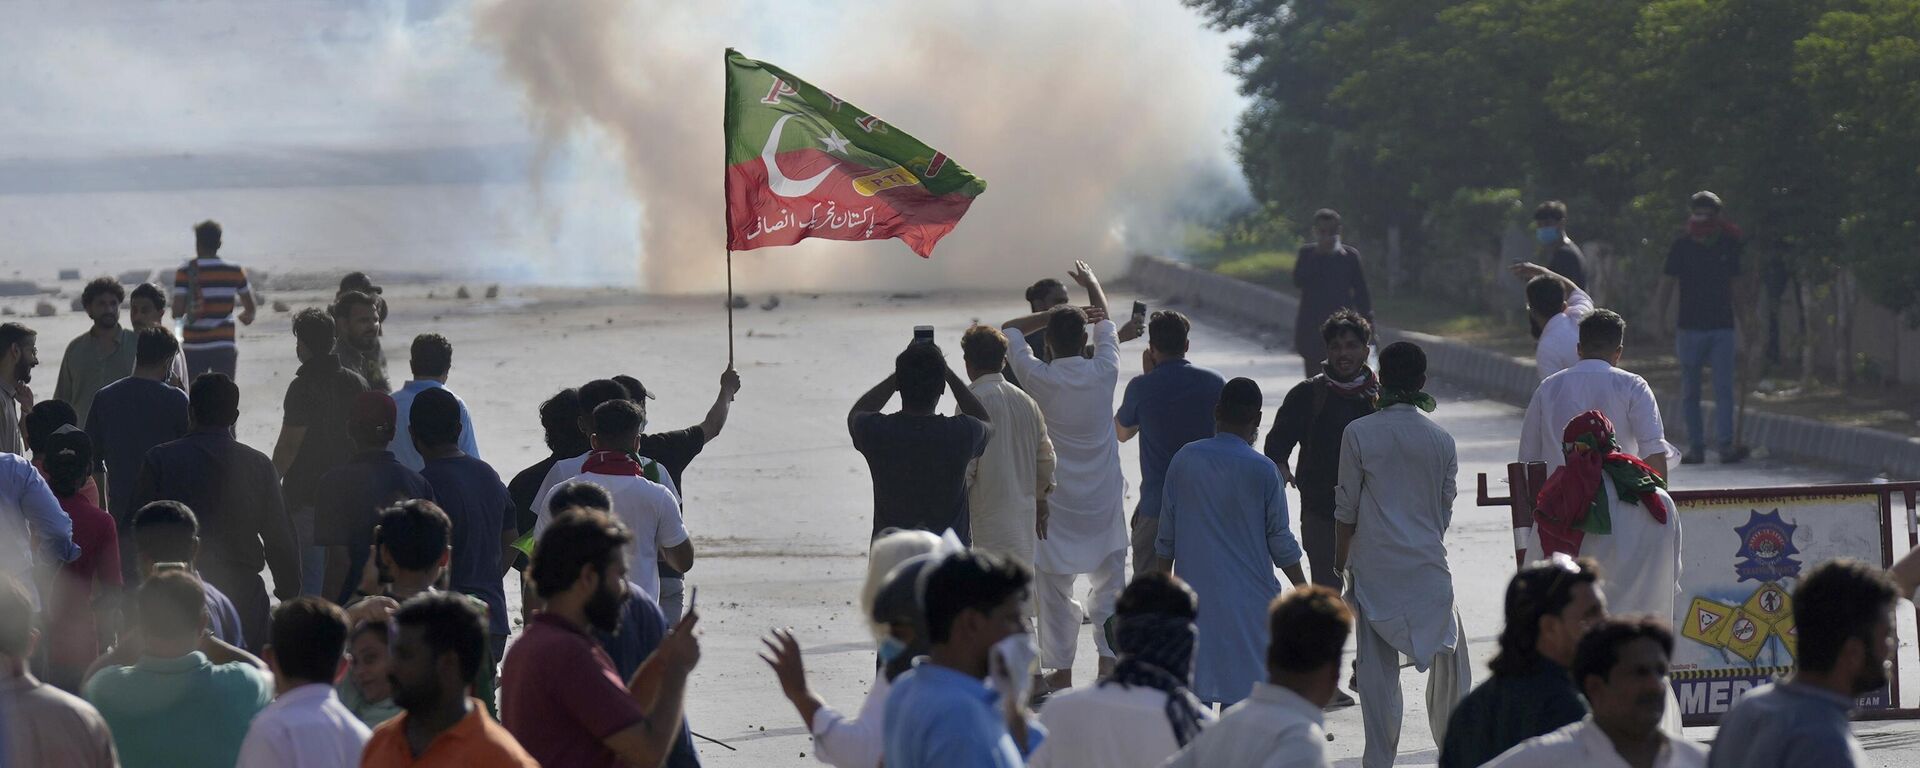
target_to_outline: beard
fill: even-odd
[[[1860,671],[1852,681],[1852,693],[1856,696],[1868,693],[1883,688],[1890,681],[1886,669],[1885,659],[1876,659]]]
[[[607,633],[617,633],[620,623],[620,613],[623,601],[619,593],[603,587],[588,600],[583,609],[587,619],[595,628]]]
[[[22,359],[16,366],[14,373],[14,378],[17,383],[30,383],[31,379],[31,372],[33,365]]]
[[[405,685],[390,672],[388,678],[392,701],[398,706],[408,711],[429,706],[440,698],[438,679],[431,678],[418,687]]]

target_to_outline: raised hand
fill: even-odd
[[[1090,266],[1084,261],[1075,260],[1073,268],[1067,273],[1076,283],[1085,288],[1090,288],[1099,283]]]
[[[803,699],[809,696],[801,650],[795,636],[788,629],[777,629],[761,640],[766,648],[757,655],[770,666],[776,675],[784,695],[791,700]]]

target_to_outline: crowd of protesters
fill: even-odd
[[[1646,381],[1620,368],[1625,319],[1593,306],[1558,204],[1541,207],[1542,251],[1556,266],[1517,265],[1541,342],[1543,380],[1528,410],[1518,458],[1550,464],[1521,569],[1508,585],[1498,654],[1478,687],[1446,553],[1459,474],[1455,440],[1434,418],[1424,350],[1404,341],[1377,350],[1359,253],[1341,242],[1339,214],[1322,210],[1302,256],[1305,381],[1291,381],[1269,422],[1262,385],[1193,364],[1194,325],[1177,310],[1119,316],[1087,263],[1068,271],[1087,303],[1050,278],[1028,289],[1029,313],[964,332],[960,373],[933,338],[916,338],[848,412],[847,430],[872,472],[872,539],[859,603],[877,649],[873,682],[858,709],[838,710],[810,688],[798,635],[776,629],[760,653],[813,741],[812,757],[834,766],[1329,766],[1325,710],[1360,706],[1365,767],[1390,766],[1400,752],[1403,666],[1426,674],[1426,713],[1441,766],[1864,766],[1846,717],[1856,695],[1884,686],[1895,604],[1920,584],[1920,558],[1887,572],[1845,559],[1814,565],[1793,587],[1799,669],[1735,704],[1712,751],[1683,737],[1669,681],[1681,525],[1664,479],[1674,455]],[[698,551],[682,495],[690,464],[724,428],[741,378],[730,368],[704,421],[682,430],[648,432],[649,390],[631,375],[586,381],[537,405],[549,456],[507,478],[482,459],[470,411],[455,391],[453,344],[435,332],[411,340],[406,379],[393,389],[381,340],[387,300],[366,273],[348,274],[328,307],[295,312],[290,326],[298,359],[271,457],[238,441],[235,324],[253,322],[255,300],[242,267],[219,258],[221,227],[206,221],[172,287],[136,286],[129,325],[119,325],[124,286],[102,277],[81,294],[93,327],[66,346],[53,399],[33,399],[36,334],[15,322],[0,331],[0,766],[699,766],[687,709],[702,617],[686,581]],[[1731,225],[1698,227],[1669,270],[1699,298],[1697,258],[1724,259]],[[1128,519],[1120,450],[1139,443],[1138,499]],[[1095,648],[1097,680],[1075,682],[1073,669],[1084,638]],[[1138,373],[1123,384],[1121,344],[1144,336]],[[1287,485],[1300,491],[1298,537],[1287,501]],[[1719,199],[1695,197],[1696,213],[1717,217]],[[168,295],[184,339],[162,325]],[[507,595],[522,597],[517,637]]]

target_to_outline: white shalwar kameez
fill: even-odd
[[[1436,746],[1441,743],[1453,708],[1471,688],[1471,659],[1455,601],[1445,542],[1456,494],[1457,455],[1453,437],[1412,405],[1396,404],[1352,422],[1344,432],[1336,494],[1335,521],[1354,525],[1347,564],[1347,600],[1355,615],[1357,682],[1366,740],[1362,765],[1368,768],[1391,767],[1397,754],[1403,708],[1399,667],[1400,654],[1411,658],[1417,670],[1429,672],[1426,694],[1429,721]]]
[[[1090,360],[1075,354],[1041,363],[1020,333],[1008,333],[1009,361],[1022,386],[1040,406],[1056,457],[1047,538],[1037,542],[1035,592],[1043,669],[1071,669],[1076,650],[1081,618],[1071,600],[1077,575],[1090,574],[1092,586],[1088,609],[1099,654],[1110,659],[1114,654],[1101,630],[1124,586],[1128,536],[1124,518],[1124,482],[1112,412],[1119,371],[1117,326],[1107,319],[1091,327],[1096,352]]]

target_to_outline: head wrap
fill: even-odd
[[[1724,235],[1736,241],[1744,240],[1743,232],[1736,225],[1721,214],[1717,214],[1704,221],[1697,220],[1690,217],[1686,223],[1687,234],[1691,237],[1702,239],[1710,239],[1716,236]]]
[[[1639,458],[1620,451],[1615,438],[1613,425],[1602,412],[1589,410],[1570,421],[1562,434],[1566,463],[1548,479],[1537,500],[1535,512],[1536,526],[1545,554],[1563,553],[1577,555],[1585,533],[1611,534],[1610,505],[1605,480],[1610,481],[1614,491],[1622,501],[1639,501],[1656,522],[1666,524],[1669,512],[1657,491],[1666,487],[1665,478]]]
[[[1390,387],[1383,387],[1380,392],[1377,405],[1379,409],[1383,410],[1390,405],[1403,404],[1411,405],[1423,411],[1430,413],[1436,409],[1438,403],[1432,396],[1422,391],[1401,389]]]
[[[1115,645],[1120,657],[1111,674],[1098,685],[1102,687],[1110,683],[1156,689],[1167,693],[1165,711],[1177,743],[1183,747],[1200,732],[1202,725],[1200,705],[1188,689],[1193,669],[1193,653],[1197,637],[1197,629],[1190,618],[1161,614],[1136,614],[1117,618]]]

